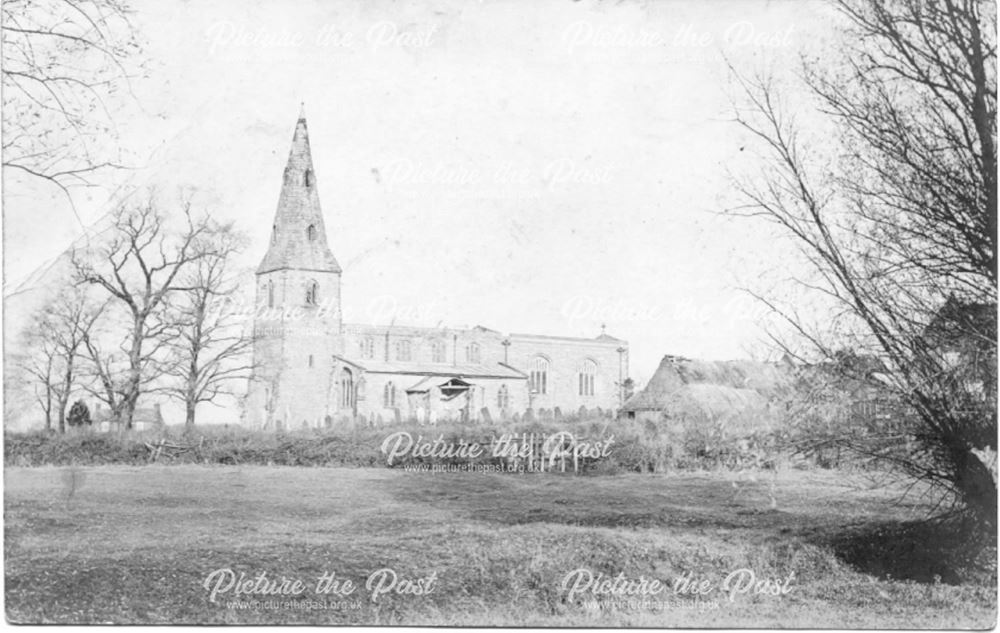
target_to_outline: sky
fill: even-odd
[[[475,1],[388,2],[142,0],[134,3],[136,25],[146,41],[150,77],[133,82],[135,100],[121,105],[120,142],[131,152],[132,168],[77,196],[75,214],[61,195],[7,177],[4,192],[5,298],[70,245],[88,227],[99,226],[116,194],[146,187],[194,192],[195,204],[220,218],[235,220],[251,241],[240,263],[252,268],[264,254],[297,115],[304,104],[329,242],[343,267],[343,317],[350,322],[489,327],[500,331],[593,337],[605,331],[630,342],[632,375],[643,385],[665,353],[717,360],[761,355],[763,309],[741,289],[785,266],[791,255],[766,226],[721,215],[733,191],[730,173],[758,167],[732,119],[733,88],[725,59],[742,69],[792,70],[804,51],[832,38],[831,9],[818,2],[717,0],[711,2]]]

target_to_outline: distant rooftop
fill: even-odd
[[[418,335],[475,332],[484,332],[504,336],[499,332],[483,326],[465,327],[454,327],[442,325],[438,326],[419,326],[382,324],[378,325],[372,324],[344,323],[344,328],[351,331],[375,335],[383,335],[387,332],[391,334],[409,334]]]
[[[603,334],[593,338],[546,335],[519,333],[513,333],[509,335],[511,339],[521,339],[542,340],[561,341],[577,343],[620,344],[624,344],[627,342],[607,334]]]
[[[502,332],[479,325],[472,327],[426,326],[394,325],[385,324],[381,325],[349,323],[344,323],[344,329],[354,332],[376,335],[383,335],[387,332],[391,335],[419,335],[478,332],[491,334],[501,337],[505,336]],[[605,334],[591,338],[522,333],[513,333],[508,336],[511,339],[581,343],[616,345],[627,345],[627,341]]]
[[[507,365],[500,363],[493,365],[471,364],[424,363],[382,361],[378,360],[342,358],[347,363],[371,373],[414,375],[427,375],[451,377],[486,378],[503,378],[520,379],[527,378],[525,374]]]

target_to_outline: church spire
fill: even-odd
[[[327,243],[325,227],[317,189],[315,172],[313,168],[303,104],[295,129],[290,152],[283,176],[283,182],[273,226],[269,249],[257,270],[258,274],[284,269],[305,270],[340,273],[341,269]]]

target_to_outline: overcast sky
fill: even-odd
[[[758,274],[782,266],[783,254],[762,226],[718,217],[730,190],[727,169],[744,169],[751,158],[733,124],[724,55],[742,67],[793,68],[803,49],[831,37],[831,10],[816,2],[605,2],[536,1],[340,2],[216,0],[208,1],[146,0],[135,3],[137,25],[147,41],[151,77],[133,85],[138,101],[120,121],[122,143],[132,152],[136,168],[113,182],[129,187],[194,188],[200,204],[224,218],[235,218],[252,239],[244,264],[254,266],[264,254],[299,105],[304,101],[330,244],[344,269],[344,315],[349,321],[461,326],[478,324],[505,331],[596,337],[601,327],[631,343],[633,376],[644,382],[665,353],[716,359],[744,357],[760,337],[759,308],[738,289]],[[61,197],[8,182],[4,193],[6,288],[8,293],[80,234],[81,226]],[[106,210],[107,189],[80,195],[77,206],[83,225],[92,225]]]

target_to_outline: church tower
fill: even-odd
[[[254,326],[254,369],[247,396],[245,415],[251,428],[276,430],[321,426],[331,413],[334,383],[334,356],[343,352],[340,293],[341,269],[329,247],[317,187],[317,179],[311,156],[307,126],[303,109],[297,121],[287,162],[267,252],[256,272],[256,310]]]

